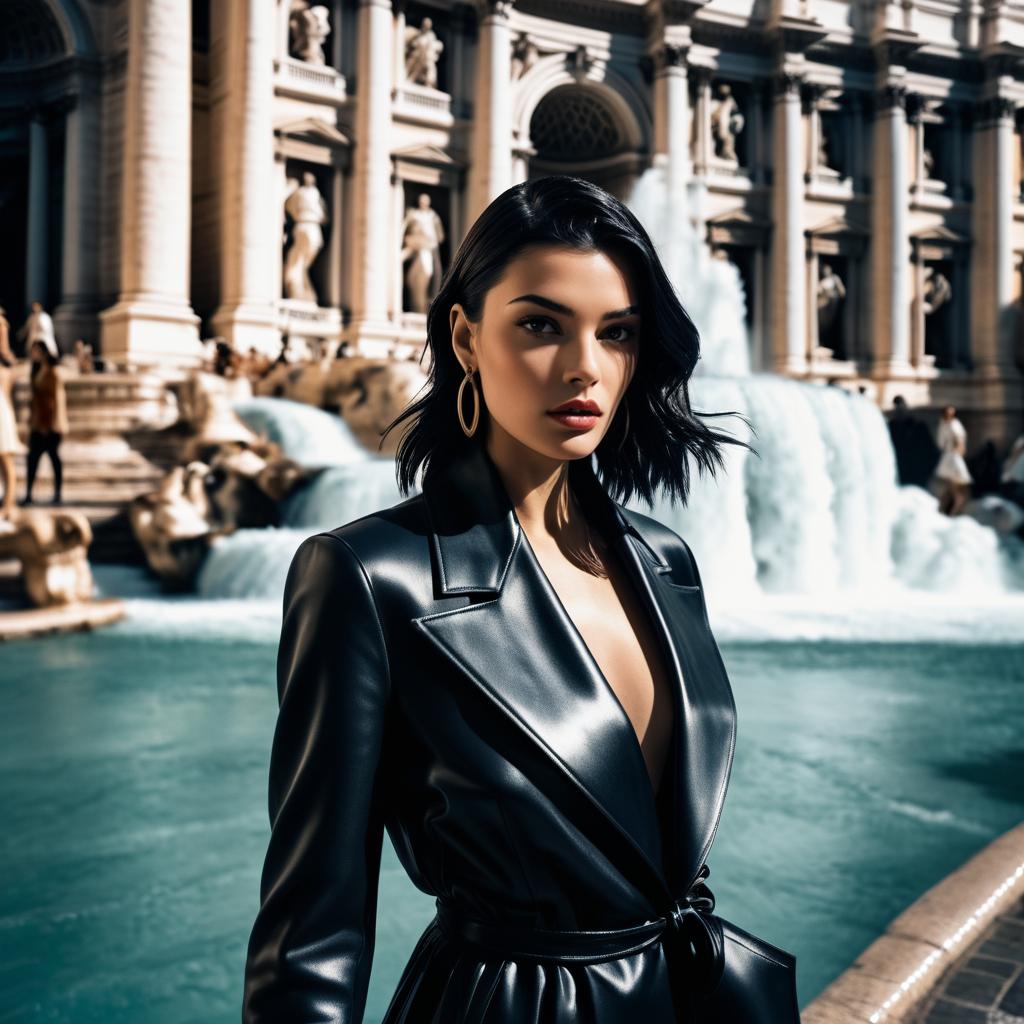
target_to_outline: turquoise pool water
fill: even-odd
[[[0,841],[5,883],[0,890],[0,1020],[108,1024],[214,1024],[239,1020],[243,962],[267,833],[266,774],[276,703],[273,668],[276,635],[262,624],[244,639],[190,636],[156,624],[144,631],[129,624],[104,632],[8,645],[0,650],[4,702],[0,725],[0,794],[6,822]],[[797,954],[801,1003],[805,1005],[910,901],[1021,817],[1024,806],[1024,650],[1014,645],[722,643],[739,709],[738,748],[729,799],[709,862],[721,914]],[[385,843],[376,953],[366,1022],[379,1022],[408,953],[433,912],[432,900],[412,887]]]

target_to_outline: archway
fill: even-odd
[[[572,174],[588,179],[620,198],[626,198],[638,172],[635,132],[631,132],[621,110],[609,97],[606,90],[583,84],[572,83],[558,86],[544,95],[534,110],[529,123],[529,139],[534,153],[529,162],[529,177],[536,177],[556,173]]]
[[[69,52],[64,32],[49,5],[31,0],[9,0],[0,23],[0,236],[5,240],[0,249],[0,302],[14,327],[22,321],[31,297],[50,304],[59,299],[63,178],[63,125],[46,102],[47,87],[40,88],[38,77],[43,69]]]
[[[13,324],[25,316],[29,300],[39,298],[54,315],[58,339],[77,337],[78,320],[68,317],[69,296],[75,300],[94,289],[99,263],[97,252],[99,205],[95,190],[86,187],[98,178],[99,90],[100,62],[89,59],[96,56],[95,36],[78,0],[5,0],[0,27],[0,235],[5,243],[0,252],[0,300]]]

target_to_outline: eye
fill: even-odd
[[[552,333],[542,331],[529,325],[538,324],[548,324],[556,326],[553,321],[549,318],[541,316],[529,316],[518,321],[518,325],[522,326],[532,333]]]
[[[622,342],[627,342],[631,340],[637,335],[637,331],[632,327],[625,325],[616,325],[608,329],[611,331],[620,331],[625,332],[624,335],[617,338],[613,338],[612,340]]]

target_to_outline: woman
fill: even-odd
[[[18,436],[13,403],[13,376],[12,371],[15,361],[9,342],[9,324],[4,309],[0,306],[0,482],[3,486],[3,503],[0,507],[0,517],[10,519],[15,509],[15,498],[16,480],[15,457],[22,449]]]
[[[970,496],[970,489],[973,479],[965,461],[967,435],[964,426],[956,416],[955,406],[949,405],[944,408],[936,432],[936,443],[942,453],[934,472],[940,483],[940,512],[950,516],[959,515]]]
[[[691,458],[704,470],[724,463],[718,445],[732,441],[692,415],[686,385],[699,355],[698,334],[676,297],[641,224],[618,200],[579,178],[555,176],[516,185],[494,200],[468,233],[427,316],[432,362],[428,391],[390,425],[412,420],[398,450],[398,475],[405,494],[423,468],[422,493],[303,542],[289,571],[279,657],[280,709],[270,766],[271,834],[247,956],[243,1014],[246,1024],[362,1020],[374,946],[378,874],[384,828],[414,885],[436,897],[437,912],[412,952],[384,1019],[387,1024],[510,1023],[651,1024],[680,1020],[786,1024],[797,1019],[794,957],[716,916],[705,861],[721,812],[735,741],[735,706],[723,663],[708,625],[700,576],[687,543],[654,519],[623,507],[605,489],[650,500],[658,486],[686,499]]]
[[[40,460],[43,454],[47,454],[52,465],[54,485],[52,503],[56,505],[61,503],[62,475],[62,464],[59,454],[59,446],[68,429],[65,386],[56,344],[37,339],[30,346],[29,355],[31,360],[29,437],[28,441],[26,505],[32,504],[32,492]]]

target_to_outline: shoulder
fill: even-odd
[[[699,571],[691,548],[679,534],[654,517],[620,505],[622,513],[661,563],[670,567],[674,581],[688,585],[700,585]]]
[[[345,564],[364,573],[369,580],[379,577],[397,564],[407,568],[422,558],[429,572],[429,528],[422,495],[416,494],[392,506],[366,514],[333,529],[324,531],[305,540],[299,550],[321,550],[324,558],[341,567]]]

